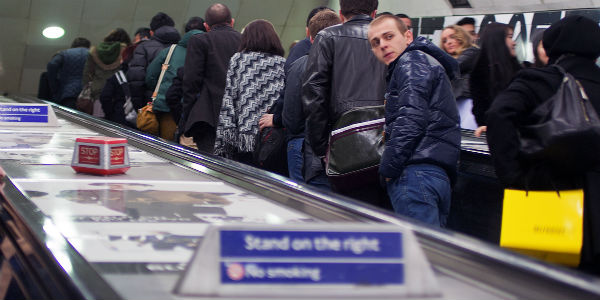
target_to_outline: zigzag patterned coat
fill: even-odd
[[[225,90],[217,128],[214,154],[233,159],[235,154],[253,152],[255,145],[255,139],[258,132],[258,120],[273,104],[280,97],[284,87],[284,69],[285,59],[280,56],[257,52],[238,52],[231,58],[227,74]]]

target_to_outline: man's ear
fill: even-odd
[[[203,24],[205,29],[206,29],[207,32],[211,31],[210,30],[210,26],[205,22]]]
[[[377,10],[374,10],[370,15],[370,17],[374,19],[377,13]]]
[[[308,27],[306,27],[306,37],[309,38],[310,38],[310,35]]]
[[[414,38],[413,34],[411,30],[407,30],[405,33],[405,37],[407,41],[407,44],[409,44],[413,42]]]
[[[150,35],[153,36],[154,36],[154,31],[150,30]]]
[[[232,17],[231,24],[232,29],[233,28],[235,23],[235,19],[233,18]]]

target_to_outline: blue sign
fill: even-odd
[[[398,232],[326,232],[304,231],[246,231],[224,230],[220,232],[221,244],[221,258],[232,257],[236,258],[245,257],[289,257],[322,258],[332,257],[337,258],[375,258],[398,259],[403,258],[402,243],[402,234]]]
[[[321,263],[310,262],[308,263],[255,262],[221,262],[221,282],[225,284],[335,284],[348,284],[365,285],[404,284],[405,277],[404,270],[404,264],[400,263]]]
[[[0,104],[0,122],[19,123],[19,122],[32,123],[49,123],[48,110],[48,105],[26,105],[4,104]]]

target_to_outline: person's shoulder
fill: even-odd
[[[342,24],[336,24],[338,25],[334,25],[321,30],[317,35],[323,38],[326,38],[339,35],[342,33],[343,29]]]

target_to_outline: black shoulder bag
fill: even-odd
[[[522,154],[530,159],[549,161],[567,172],[579,172],[584,171],[600,160],[600,119],[582,86],[573,76],[557,65],[553,65],[563,74],[564,78],[557,92],[546,101],[537,107],[529,117],[535,121],[530,125],[519,128]]]

